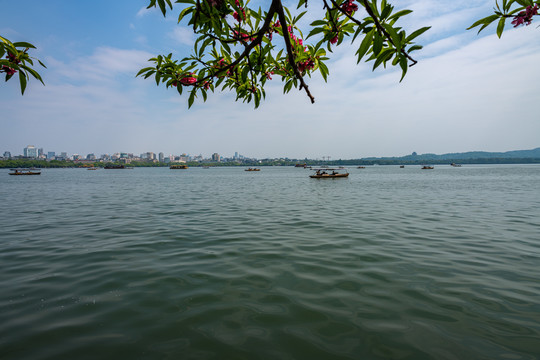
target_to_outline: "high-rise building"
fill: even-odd
[[[43,148],[39,148],[38,151],[38,157],[40,157],[40,158],[44,156],[44,150]]]
[[[213,155],[212,153],[212,161],[216,162],[220,162],[220,155],[218,153],[214,153]]]
[[[10,159],[11,157],[11,153],[9,151],[5,151],[3,155],[4,158]]]
[[[47,154],[47,159],[51,160],[55,158],[55,152],[53,152],[49,151]]]
[[[164,154],[165,153],[161,152],[159,154],[159,162],[164,162]]]
[[[24,157],[33,158],[37,158],[38,156],[37,149],[32,145],[28,145],[25,149],[24,147],[23,153]]]

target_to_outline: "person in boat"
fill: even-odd
[[[332,171],[332,175],[336,175],[337,173],[334,171]]]
[[[320,170],[317,170],[316,173],[316,175],[321,175]]]

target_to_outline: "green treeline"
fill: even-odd
[[[293,166],[297,164],[305,164],[308,166],[316,166],[325,165],[336,166],[369,165],[422,165],[426,164],[441,165],[448,165],[452,163],[461,164],[536,164],[540,163],[540,158],[488,158],[454,159],[420,159],[416,160],[394,159],[381,159],[365,159],[335,160],[322,162],[318,160],[276,159],[268,159],[238,162],[215,162],[209,163],[189,162],[186,164],[190,167],[213,166],[211,167],[228,166]],[[27,168],[31,167],[40,168],[72,168],[103,167],[110,164],[117,164],[119,163],[87,162],[83,162],[52,160],[51,161],[27,159],[12,159],[8,160],[0,160],[0,168]],[[132,167],[167,167],[171,164],[156,162],[147,162],[133,161],[125,165]]]

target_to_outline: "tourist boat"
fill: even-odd
[[[172,165],[171,164],[170,169],[188,169],[188,166],[184,164],[177,164],[176,165]]]
[[[348,177],[349,173],[345,170],[345,172],[339,172],[345,169],[320,168],[322,169],[312,169],[316,171],[314,175],[310,175],[310,178],[324,179],[333,178],[341,178]]]
[[[13,172],[9,173],[9,175],[40,175],[41,173],[41,171],[37,169],[31,168],[17,168],[15,169],[9,169]]]
[[[247,168],[249,169],[245,169],[245,171],[260,171],[260,169],[258,168]]]
[[[453,167],[461,167],[462,165],[461,164],[451,163],[450,165]]]
[[[299,167],[306,168],[307,166],[307,164],[303,163],[305,164],[301,164],[297,163],[296,165],[295,163],[295,167]]]
[[[125,165],[119,164],[110,164],[112,165],[107,165],[103,168],[106,169],[125,169]]]
[[[434,166],[431,166],[425,165],[421,168],[424,169],[434,169]]]

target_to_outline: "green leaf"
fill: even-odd
[[[504,29],[505,23],[505,19],[506,18],[502,17],[501,18],[499,21],[497,28],[497,35],[500,39],[501,37]]]
[[[375,30],[371,30],[370,32],[366,34],[357,52],[358,56],[357,64],[358,63],[359,63],[364,56],[368,50],[372,42],[373,36]]]
[[[314,35],[315,35],[324,31],[324,28],[318,27],[317,28],[313,28],[306,38],[307,39]]]
[[[309,25],[313,27],[318,26],[322,26],[327,24],[327,22],[323,20],[316,20],[314,21]]]
[[[390,16],[388,19],[389,20],[397,19],[402,16],[407,15],[413,12],[412,10],[403,10],[399,11]]]
[[[378,55],[382,48],[383,44],[383,39],[381,35],[377,32],[374,33],[373,42],[373,53],[374,55]]]
[[[12,45],[16,47],[27,48],[31,48],[35,49],[36,47],[33,45],[29,43],[25,42],[16,42]]]
[[[479,32],[484,28],[490,24],[494,21],[498,19],[500,17],[497,15],[490,15],[490,16],[483,18],[477,21],[467,28],[467,30],[469,30],[475,27],[480,25],[484,25],[479,31]]]
[[[27,83],[26,76],[22,71],[19,71],[19,77],[21,92],[22,95],[24,95],[24,92],[26,88]]]
[[[431,26],[427,26],[429,27],[424,27],[419,29],[415,31],[410,35],[406,38],[406,43],[408,43],[412,41],[412,40],[431,28]]]
[[[402,75],[400,81],[401,83],[407,72],[408,67],[407,64],[407,59],[405,56],[401,56],[399,59],[399,63],[402,70]]]
[[[193,105],[196,93],[196,89],[193,89],[190,94],[188,101],[188,108],[191,108],[192,104]]]
[[[396,30],[391,26],[387,24],[383,24],[383,26],[388,33],[389,33],[391,38],[394,45],[398,50],[401,49],[401,39]]]
[[[319,60],[318,65],[322,76],[326,83],[329,72],[328,68],[323,62]]]

